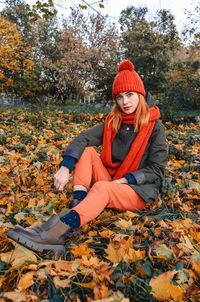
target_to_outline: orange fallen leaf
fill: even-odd
[[[120,228],[126,230],[126,229],[130,229],[132,226],[133,225],[131,220],[128,220],[128,221],[124,219],[119,219],[118,221],[114,222],[114,226],[115,225]]]
[[[2,297],[6,298],[6,300],[8,299],[15,302],[34,301],[32,302],[37,301],[38,301],[38,297],[36,295],[30,294],[32,295],[27,295],[17,291],[12,291],[14,292],[6,292],[2,293]]]
[[[96,287],[96,283],[92,282],[88,283],[75,283],[85,288],[94,289]]]
[[[171,282],[173,278],[176,273],[176,271],[168,271],[156,277],[151,278],[150,283],[149,283],[152,288],[152,295],[154,295],[158,301],[164,301],[172,299],[176,302],[182,302],[183,300],[184,290],[177,286],[172,284]]]
[[[192,267],[195,272],[199,278],[200,276],[200,254],[198,253],[197,253],[193,255],[192,258]]]
[[[105,249],[106,254],[107,254],[106,258],[111,261],[114,265],[118,263],[123,259],[121,254],[120,254],[118,249],[116,249],[113,243],[109,243],[108,247],[106,248],[108,249]]]
[[[28,288],[34,284],[33,278],[34,274],[35,273],[31,271],[29,272],[28,272],[20,278],[17,288],[21,291],[24,291]]]
[[[62,260],[60,260],[54,263],[54,264],[56,272],[58,272],[58,273],[62,271],[66,271],[70,272],[71,270],[71,263],[68,261]]]
[[[130,237],[127,239],[126,239],[122,237],[122,241],[117,244],[112,243],[114,242],[110,242],[106,250],[105,251],[107,254],[106,258],[111,261],[114,265],[118,263],[122,260],[123,260],[129,263],[130,262],[134,262],[140,259],[144,258],[146,253],[144,249],[143,251],[133,249],[132,246],[132,238]]]
[[[6,253],[1,253],[0,256],[1,260],[5,262],[9,263],[14,267],[15,267],[19,268],[25,264],[30,263],[37,263],[37,258],[33,251],[30,250],[16,243],[15,242],[15,246],[14,250],[12,250]]]
[[[70,279],[60,279],[59,276],[55,276],[53,279],[54,285],[55,283],[56,288],[63,288],[70,287]]]
[[[7,205],[7,210],[5,215],[8,216],[12,213],[13,205],[10,201]]]
[[[83,256],[83,255],[88,256],[90,256],[94,254],[94,250],[90,248],[89,249],[87,243],[83,243],[79,245],[72,245],[72,249],[71,251],[75,258],[76,257]]]
[[[138,260],[143,259],[146,255],[146,254],[145,250],[140,251],[140,250],[129,249],[129,262],[136,262]]]

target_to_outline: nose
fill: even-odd
[[[125,94],[125,96],[123,96],[123,103],[124,105],[128,103],[128,98]]]

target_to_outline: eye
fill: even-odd
[[[121,100],[122,98],[122,96],[121,95],[117,95],[116,98],[116,100]]]
[[[127,95],[129,97],[133,95],[133,92],[128,92]]]

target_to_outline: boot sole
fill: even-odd
[[[66,234],[66,238],[70,238],[74,237],[79,236],[82,234],[82,230],[79,228],[77,228],[73,230],[69,230],[71,231]]]
[[[7,232],[7,237],[8,237],[26,247],[29,249],[30,249],[37,252],[41,252],[49,250],[49,251],[51,250],[55,252],[60,252],[58,253],[63,254],[64,252],[64,246],[62,245],[55,245],[41,244],[36,242],[32,242],[22,235],[17,234],[14,230],[11,230]]]

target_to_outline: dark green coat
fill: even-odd
[[[129,185],[147,202],[154,202],[159,193],[159,188],[157,184],[162,179],[167,162],[168,156],[168,151],[166,143],[165,129],[162,123],[157,120],[141,160],[138,170],[131,173],[136,179],[137,185]],[[104,128],[104,123],[83,132],[77,136],[69,145],[63,154],[63,156],[72,156],[78,160],[86,147],[91,146],[97,146],[102,145]],[[119,131],[114,139],[112,146],[112,162],[123,162],[137,134],[134,131],[133,125],[122,124]],[[155,106],[157,104],[149,92],[147,93],[146,100],[150,108]]]

